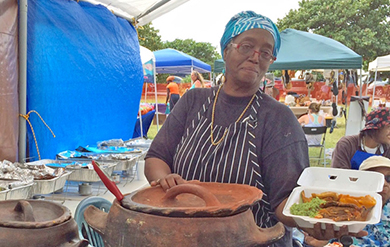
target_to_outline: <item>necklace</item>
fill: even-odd
[[[223,141],[227,133],[227,127],[225,130],[223,135],[219,141],[215,141],[214,138],[213,133],[214,135],[214,119],[216,103],[219,95],[219,93],[222,87],[222,85],[221,85],[218,90],[216,94],[215,99],[213,105],[212,111],[211,130],[210,136],[212,145],[216,146],[217,145]],[[238,123],[244,115],[252,103],[256,96],[256,93],[255,93],[241,114],[235,122],[236,123]]]
[[[365,149],[370,147],[366,146],[365,140],[365,136],[363,136],[362,139],[362,150],[366,152],[368,151]],[[376,150],[380,147],[380,144],[376,144],[378,145],[374,148],[371,149]]]

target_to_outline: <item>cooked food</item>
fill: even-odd
[[[314,217],[317,218],[330,218],[335,221],[365,221],[367,217],[369,211],[364,206],[360,207],[354,204],[348,204],[336,202],[328,202],[330,203],[325,203],[320,205],[321,209],[317,212],[319,213]]]
[[[313,217],[315,217],[318,213],[320,209],[320,205],[326,202],[326,201],[323,200],[318,198],[313,198],[313,199],[307,202],[298,204],[295,204],[291,206],[290,211],[292,214],[297,215]]]
[[[312,197],[306,197],[303,190],[301,194],[302,203],[292,205],[290,212],[295,215],[307,216],[317,218],[329,218],[335,221],[365,221],[371,208],[375,206],[376,201],[373,197],[369,195],[359,197],[349,196],[351,195],[338,194],[334,192],[325,192],[318,194],[312,192]]]
[[[369,195],[367,195],[363,197],[354,197],[349,195],[345,195],[341,194],[339,200],[340,202],[345,203],[351,203],[356,205],[360,207],[360,206],[364,206],[367,208],[371,208],[375,206],[376,202],[374,198]]]

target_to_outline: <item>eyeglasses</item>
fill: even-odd
[[[259,55],[259,60],[262,60],[272,62],[276,60],[276,57],[273,56],[272,53],[271,53],[267,51],[256,51],[252,45],[248,44],[239,44],[231,43],[232,46],[235,47],[240,54],[246,56],[251,56],[255,53],[258,53]]]
[[[390,183],[390,175],[385,175],[385,178],[386,182]]]

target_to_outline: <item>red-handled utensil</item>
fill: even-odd
[[[92,159],[92,164],[95,170],[102,181],[107,188],[116,198],[120,203],[124,197],[124,196],[119,189],[115,183],[109,179],[108,175],[102,170],[100,168],[98,163],[93,160]]]

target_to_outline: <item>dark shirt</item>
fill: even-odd
[[[264,193],[268,195],[271,211],[274,211],[279,204],[286,198],[297,185],[297,180],[304,168],[309,167],[308,150],[307,143],[302,129],[292,111],[266,94],[262,94],[261,99],[255,103],[260,105],[260,109],[257,113],[257,122],[255,130],[255,143],[260,170],[255,172],[262,174],[264,185]],[[185,93],[169,116],[153,141],[145,158],[153,157],[161,159],[167,163],[173,171],[172,166],[176,148],[185,132],[199,113],[205,102],[215,89],[205,88],[196,88]],[[226,94],[221,90],[217,103],[215,111],[215,125],[225,126],[226,127],[235,122],[245,108],[251,97],[233,97]],[[205,117],[211,119],[211,111],[208,111]],[[248,110],[241,121],[245,120],[249,114]],[[209,102],[211,108],[213,102]],[[211,133],[205,133],[207,136]]]

